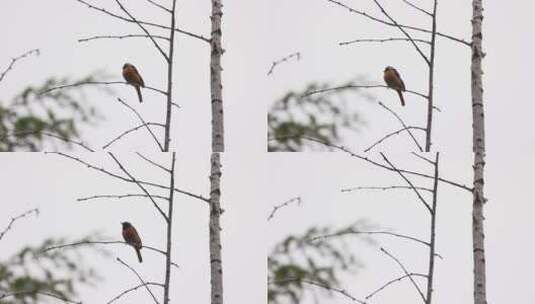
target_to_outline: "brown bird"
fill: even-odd
[[[138,258],[139,262],[142,263],[142,257],[140,251],[142,247],[142,243],[140,238],[139,235],[134,227],[128,222],[122,222],[122,234],[125,241],[132,246],[133,246],[136,251]]]
[[[387,66],[384,71],[384,80],[388,86],[389,87],[397,91],[398,94],[400,98],[402,106],[405,106],[405,103],[404,98],[402,92],[406,91],[405,85],[398,72],[396,69],[390,66]]]
[[[145,87],[145,85],[143,79],[137,70],[135,66],[129,63],[125,63],[123,66],[122,74],[124,78],[127,82],[128,83],[135,87],[135,88],[137,92],[140,103],[143,101],[140,87]]]

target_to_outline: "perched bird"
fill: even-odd
[[[125,241],[129,244],[135,248],[138,258],[139,262],[142,263],[142,257],[140,251],[142,247],[142,243],[140,238],[139,235],[134,227],[128,222],[122,222],[122,234]]]
[[[405,106],[405,103],[404,98],[402,92],[406,91],[405,85],[398,72],[396,69],[390,66],[387,66],[384,71],[384,80],[388,86],[389,87],[397,91],[398,94],[400,98],[402,106]]]
[[[127,82],[128,83],[135,87],[135,88],[137,92],[140,103],[143,101],[140,87],[145,87],[145,85],[143,79],[137,70],[135,66],[129,63],[125,63],[123,66],[122,74],[124,78]]]

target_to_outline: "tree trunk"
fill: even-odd
[[[210,207],[209,230],[209,239],[211,278],[211,304],[223,304],[223,276],[221,250],[222,250],[220,233],[221,229],[220,224],[220,216],[222,212],[220,204],[221,191],[220,186],[221,172],[220,153],[212,153],[211,156],[210,195]]]
[[[484,193],[485,140],[484,115],[483,99],[482,68],[482,62],[484,55],[482,48],[482,31],[483,11],[482,0],[473,0],[472,37],[472,62],[471,66],[472,88],[473,133],[474,170],[473,193],[473,228],[472,226],[473,240],[474,278],[474,304],[486,304],[486,266],[484,240],[484,219],[483,210],[486,199]]]
[[[221,20],[223,15],[222,10],[222,0],[212,0],[211,33],[211,50],[210,73],[211,96],[212,112],[212,152],[224,152],[223,101],[222,93],[221,58],[223,51],[221,40],[222,33],[221,26]]]

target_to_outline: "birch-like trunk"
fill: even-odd
[[[221,63],[221,58],[223,51],[221,40],[222,33],[221,26],[221,20],[223,15],[222,8],[222,0],[212,0],[211,31],[211,42],[210,78],[212,113],[212,152],[224,152],[224,119],[223,115],[222,78],[221,74],[222,70]]]
[[[220,181],[222,173],[221,170],[220,153],[211,153],[210,163],[211,161],[210,188],[210,207],[209,230],[209,239],[211,278],[211,304],[223,304],[223,275],[221,249],[222,250],[220,232],[221,232],[220,219],[221,211],[220,200],[221,196]]]
[[[482,0],[473,0],[472,37],[472,56],[471,73],[472,81],[471,85],[472,89],[473,133],[474,170],[473,193],[473,225],[472,229],[473,237],[474,282],[474,304],[486,304],[486,267],[484,237],[484,219],[483,210],[486,199],[484,193],[485,140],[484,115],[483,99],[482,62],[484,55],[482,48],[482,31],[483,11]]]

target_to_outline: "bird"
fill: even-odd
[[[139,262],[142,263],[142,257],[140,251],[142,247],[142,243],[138,233],[137,231],[131,223],[127,222],[122,222],[122,235],[126,243],[131,244],[129,245],[133,246],[136,251],[138,258]]]
[[[145,87],[144,81],[135,66],[129,63],[125,63],[123,66],[122,74],[127,83],[135,87],[135,88],[137,92],[140,103],[143,101],[140,87]]]
[[[384,80],[388,87],[392,88],[392,89],[396,90],[400,98],[402,107],[406,105],[405,104],[404,98],[402,92],[406,91],[405,85],[399,74],[397,70],[391,66],[387,66],[384,71]]]

